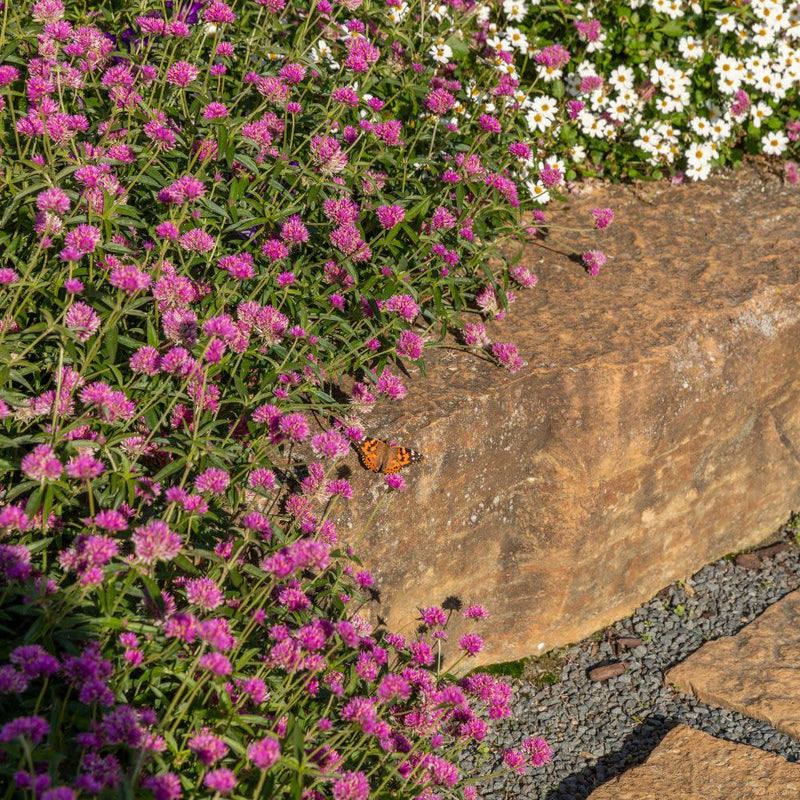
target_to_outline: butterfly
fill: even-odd
[[[384,441],[374,438],[365,438],[358,446],[358,452],[361,463],[365,468],[375,472],[380,472],[386,474],[392,474],[413,463],[422,459],[423,455],[407,447],[391,445]]]

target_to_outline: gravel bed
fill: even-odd
[[[800,550],[793,548],[764,559],[759,569],[749,569],[724,559],[706,566],[683,584],[674,584],[637,609],[632,616],[611,625],[606,631],[554,654],[558,683],[541,687],[524,678],[515,681],[514,717],[496,728],[492,735],[495,746],[511,747],[526,735],[544,735],[553,751],[553,763],[522,776],[505,777],[481,786],[481,796],[487,800],[522,798],[529,800],[582,800],[608,779],[643,761],[673,726],[682,723],[723,739],[748,744],[781,755],[791,761],[800,761],[800,743],[762,723],[734,712],[713,708],[664,686],[664,672],[683,660],[708,640],[735,633],[781,597],[800,586]],[[629,667],[626,673],[602,682],[589,681],[587,672],[594,667],[618,659]],[[615,656],[612,641],[618,637],[640,637],[646,643]],[[787,532],[786,541],[794,541]]]

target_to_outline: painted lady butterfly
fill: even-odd
[[[365,438],[358,447],[358,452],[361,463],[365,468],[375,472],[380,472],[386,474],[392,474],[413,463],[422,459],[423,455],[407,447],[391,445],[381,440],[373,438]]]

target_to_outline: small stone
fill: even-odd
[[[620,637],[615,640],[617,645],[621,648],[629,649],[633,649],[640,646],[644,644],[644,642],[641,638],[637,637]]]
[[[761,559],[754,553],[745,553],[737,556],[735,560],[736,565],[748,569],[760,569],[761,565]]]
[[[604,681],[622,674],[626,671],[626,665],[621,662],[613,662],[613,663],[602,665],[589,670],[588,675],[589,680],[594,681]]]

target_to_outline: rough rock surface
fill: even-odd
[[[417,607],[441,603],[448,597],[487,604],[493,616],[481,632],[488,638],[482,662],[509,661],[579,639],[625,615],[662,588],[726,553],[758,545],[800,501],[800,375],[795,366],[800,343],[800,189],[749,169],[699,185],[646,187],[646,196],[625,187],[605,187],[572,199],[569,211],[553,208],[552,219],[568,227],[589,226],[592,206],[613,206],[617,219],[608,231],[564,236],[576,248],[603,247],[610,259],[597,278],[586,275],[574,257],[560,253],[555,230],[546,248],[529,246],[522,258],[541,278],[536,289],[521,291],[508,319],[489,327],[495,341],[515,341],[528,365],[513,375],[465,353],[441,348],[428,359],[428,379],[412,377],[408,399],[364,422],[368,432],[422,450],[427,458],[406,472],[410,490],[381,505],[365,534],[364,528],[383,489],[380,479],[353,464],[359,499],[351,505],[351,531],[345,535],[375,574],[380,601],[374,613],[395,627],[407,626]],[[466,629],[454,626],[451,641]]]
[[[693,694],[702,702],[729,709],[766,722],[785,733],[800,740],[800,632],[796,623],[800,617],[800,590],[796,590],[779,601],[734,636],[723,637],[707,643],[683,662],[669,671],[664,679],[682,690]]]
[[[588,800],[659,800],[669,798],[685,800],[750,800],[800,797],[800,765],[791,763],[780,757],[746,745],[732,743],[681,725],[670,731],[645,762],[603,785],[589,795]]]

